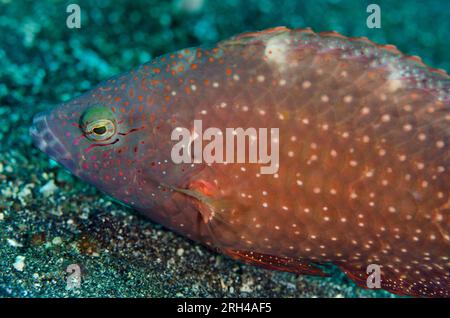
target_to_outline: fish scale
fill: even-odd
[[[337,265],[362,287],[366,287],[368,264],[381,265],[381,288],[395,293],[407,295],[449,297],[449,166],[450,80],[444,71],[429,68],[416,57],[403,56],[395,47],[377,45],[364,38],[348,38],[334,32],[315,33],[309,29],[295,30],[280,27],[263,31],[242,34],[209,47],[190,48],[165,55],[100,84],[92,90],[42,115],[37,115],[41,131],[32,128],[31,132],[38,146],[81,178],[168,228],[241,261],[271,269],[314,275],[326,275],[315,265],[329,262]],[[249,163],[248,153],[245,163],[173,163],[171,133],[178,127],[187,127],[192,133],[194,120],[202,120],[203,129],[214,126],[224,132],[228,128],[279,128],[279,166],[275,174],[261,174],[261,164]],[[115,133],[95,144],[83,130],[89,122],[110,117]],[[50,137],[71,157],[58,158],[58,152],[52,151]],[[95,119],[85,115],[95,106],[101,109]]]

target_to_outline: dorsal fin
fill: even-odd
[[[441,79],[450,79],[450,77],[445,70],[430,67],[424,63],[421,59],[416,56],[407,55],[398,50],[395,45],[387,44],[378,44],[364,37],[347,37],[335,31],[314,32],[310,28],[298,29],[290,29],[284,26],[280,26],[256,32],[249,32],[243,33],[223,41],[218,44],[220,47],[224,47],[234,45],[261,44],[270,38],[282,35],[288,35],[294,38],[298,38],[305,39],[305,43],[312,46],[316,45],[318,41],[310,40],[314,38],[321,39],[334,39],[342,43],[344,45],[339,49],[350,49],[350,45],[361,45],[379,52],[388,54],[403,61],[403,62],[427,71]]]

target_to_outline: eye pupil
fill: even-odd
[[[102,135],[107,132],[106,126],[102,126],[98,127],[95,127],[93,130],[94,133],[98,135]]]

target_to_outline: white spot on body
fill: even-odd
[[[302,84],[302,86],[304,89],[308,89],[312,85],[310,81],[304,81]]]
[[[289,40],[285,34],[281,36],[275,36],[271,38],[267,41],[265,49],[264,54],[265,59],[270,63],[274,64],[278,67],[283,69],[286,63],[287,52],[289,49]]]
[[[351,103],[353,99],[354,98],[350,95],[346,95],[344,98],[344,102],[347,103]]]

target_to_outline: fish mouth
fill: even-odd
[[[32,125],[29,129],[30,134],[34,145],[53,159],[64,166],[72,172],[76,167],[71,155],[52,130],[48,123],[48,113],[38,113],[33,117],[33,121]]]

